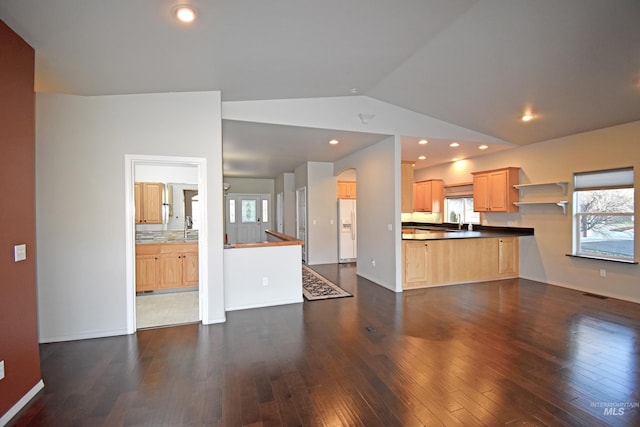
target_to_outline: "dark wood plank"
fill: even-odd
[[[55,425],[92,426],[168,425],[175,426],[402,426],[439,425],[640,426],[640,344],[640,311],[637,304],[611,299],[590,298],[579,292],[520,279],[415,290],[397,295],[355,275],[355,266],[336,264],[312,267],[355,297],[228,313],[226,325],[190,325],[140,331],[136,335],[41,345],[41,363],[45,389],[11,422],[10,426],[48,426]],[[612,410],[611,405],[626,405],[623,414]]]

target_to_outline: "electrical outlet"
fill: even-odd
[[[375,259],[372,259],[371,262],[373,267],[377,266],[376,265],[376,263]]]
[[[1,360],[0,363],[0,380],[4,379],[5,375],[5,364],[4,360]]]
[[[26,259],[26,244],[22,244],[18,245],[14,245],[14,261],[17,262],[22,261]]]
[[[600,269],[600,277],[604,277],[602,278],[606,277],[606,269]]]
[[[268,286],[269,282],[269,279],[267,277],[263,277],[262,282],[263,286]]]

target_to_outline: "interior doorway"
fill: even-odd
[[[355,169],[348,169],[337,175],[337,193],[338,241],[338,263],[353,263],[357,261],[357,182]]]
[[[125,172],[126,187],[127,243],[127,331],[132,334],[139,327],[150,327],[148,322],[140,323],[137,314],[144,315],[149,308],[139,304],[140,297],[154,297],[145,299],[145,304],[154,300],[150,310],[158,319],[164,315],[158,311],[165,310],[164,319],[150,326],[165,326],[193,321],[200,321],[207,316],[207,305],[208,287],[206,262],[199,262],[199,258],[206,259],[207,219],[202,212],[206,204],[206,189],[204,185],[206,173],[205,159],[156,156],[127,156]],[[134,187],[139,188],[136,182],[151,181],[162,184],[162,221],[151,224],[136,224],[136,204]],[[151,292],[140,292],[136,284],[142,273],[158,274],[153,280],[162,284]],[[136,256],[139,243],[146,250],[152,252],[161,247],[162,253],[149,255],[147,262]],[[181,310],[190,311],[188,321],[174,320]],[[161,267],[166,255],[165,269]]]

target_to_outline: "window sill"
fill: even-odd
[[[614,262],[628,264],[638,264],[638,261],[631,260],[617,259],[592,256],[582,255],[570,254],[566,254],[566,256],[570,257],[588,259],[604,261],[610,262]]]

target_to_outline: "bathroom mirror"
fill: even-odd
[[[182,230],[186,228],[193,229],[197,229],[197,218],[194,218],[193,203],[197,203],[198,184],[175,183],[168,183],[166,187],[166,202],[165,204],[168,230]],[[188,206],[185,202],[189,202]]]

